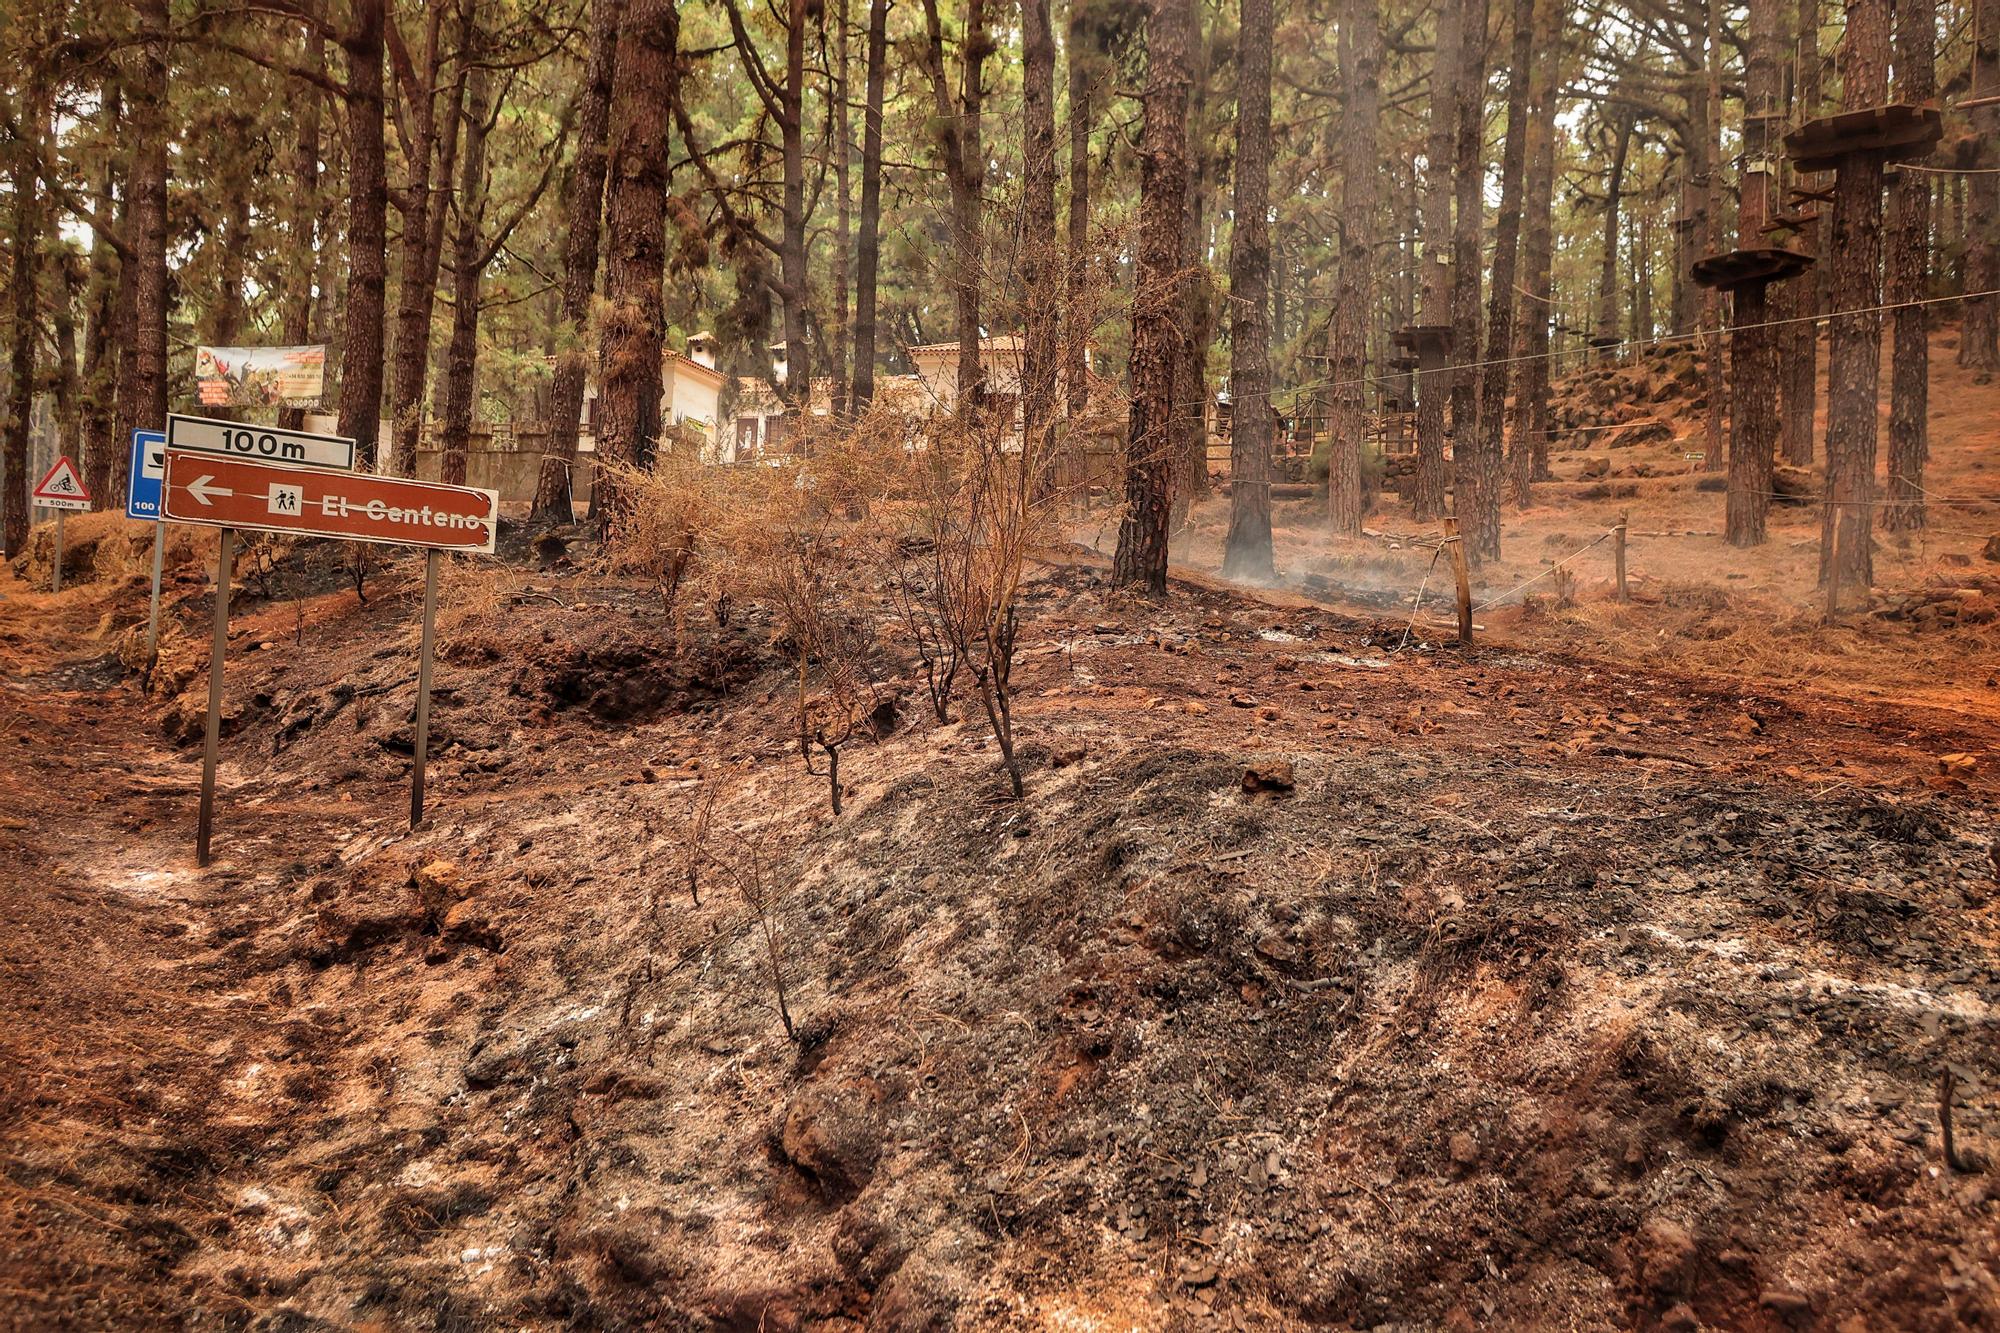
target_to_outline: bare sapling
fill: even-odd
[[[788,1039],[796,1039],[796,1029],[789,1009],[782,936],[778,923],[777,874],[760,840],[746,837],[735,854],[718,859],[727,871],[731,882],[751,912],[762,940],[778,1013]]]
[[[703,464],[693,447],[667,448],[665,442],[650,471],[617,464],[604,467],[601,480],[618,495],[618,521],[606,528],[606,553],[611,572],[642,576],[654,584],[669,615],[676,615],[679,599],[716,524],[721,485],[716,470]]]
[[[699,890],[701,870],[710,859],[707,846],[719,783],[712,781],[701,781],[699,790],[691,797],[683,830],[682,851],[684,880],[693,906],[700,906]]]
[[[842,814],[841,753],[875,703],[876,679],[870,662],[876,627],[865,590],[850,586],[872,511],[865,497],[882,494],[885,470],[881,460],[889,439],[875,418],[864,418],[863,424],[831,427],[800,443],[801,461],[791,468],[762,468],[749,475],[761,493],[741,495],[733,507],[730,547],[742,574],[774,614],[794,667],[797,742],[808,773],[827,777],[832,813]]]

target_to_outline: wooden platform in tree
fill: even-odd
[[[1396,330],[1392,336],[1394,345],[1420,353],[1426,344],[1436,345],[1440,350],[1448,350],[1452,339],[1451,325],[1434,325],[1412,324]]]
[[[1842,112],[1809,121],[1784,136],[1785,149],[1799,172],[1834,170],[1843,158],[1855,154],[1875,154],[1896,162],[1926,157],[1942,136],[1942,114],[1936,106],[1895,103],[1878,107]]]
[[[1783,248],[1770,247],[1734,250],[1697,260],[1691,267],[1691,277],[1699,285],[1727,292],[1746,285],[1786,280],[1806,271],[1815,262],[1813,257]]]

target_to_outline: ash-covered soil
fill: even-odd
[[[190,595],[151,696],[112,656],[130,591],[96,633],[7,634],[0,769],[0,1301],[17,1327],[792,1329],[1563,1327],[1946,1329],[2000,1326],[2000,903],[1993,836],[2000,721],[1984,715],[1834,699],[1492,648],[1395,650],[1403,629],[1191,583],[1161,607],[1111,596],[1085,564],[1044,567],[1030,589],[1017,682],[1028,799],[1012,802],[975,698],[936,725],[906,647],[885,628],[876,665],[890,707],[843,753],[844,815],[798,757],[791,666],[758,607],[662,609],[651,589],[562,571],[487,570],[448,581],[427,822],[405,826],[416,664],[413,565],[394,563],[369,591],[243,604],[236,618],[215,868],[192,866],[205,602]],[[1957,1162],[1941,1144],[1940,1095],[1950,1104]]]

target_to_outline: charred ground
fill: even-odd
[[[392,562],[369,589],[239,603],[215,870],[190,860],[199,651],[177,632],[149,697],[113,656],[135,604],[98,586],[7,611],[5,913],[7,1287],[21,1326],[815,1328],[1441,1325],[1967,1327],[2000,1321],[1993,1175],[1944,1161],[1937,1093],[1948,1076],[1962,1166],[1991,1154],[1999,994],[1991,764],[1946,777],[1939,754],[1996,750],[1991,716],[1817,696],[1506,648],[1394,650],[1405,627],[1190,582],[1164,607],[1112,597],[1082,558],[1043,566],[1028,591],[1019,688],[1029,799],[1013,802],[978,717],[937,725],[893,634],[876,645],[881,736],[850,748],[845,816],[799,760],[787,668],[758,607],[664,615],[651,588],[536,562],[524,546],[515,565],[454,576],[438,683],[431,818],[402,827],[415,676],[412,569]],[[704,790],[719,793],[704,845],[770,864],[778,955],[798,1033],[781,1028],[760,916],[712,863],[686,882],[692,818]],[[204,596],[187,584],[176,623],[203,624]]]

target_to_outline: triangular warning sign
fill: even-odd
[[[76,468],[68,457],[59,458],[33,490],[33,499],[46,504],[82,507],[88,505],[89,495]]]

